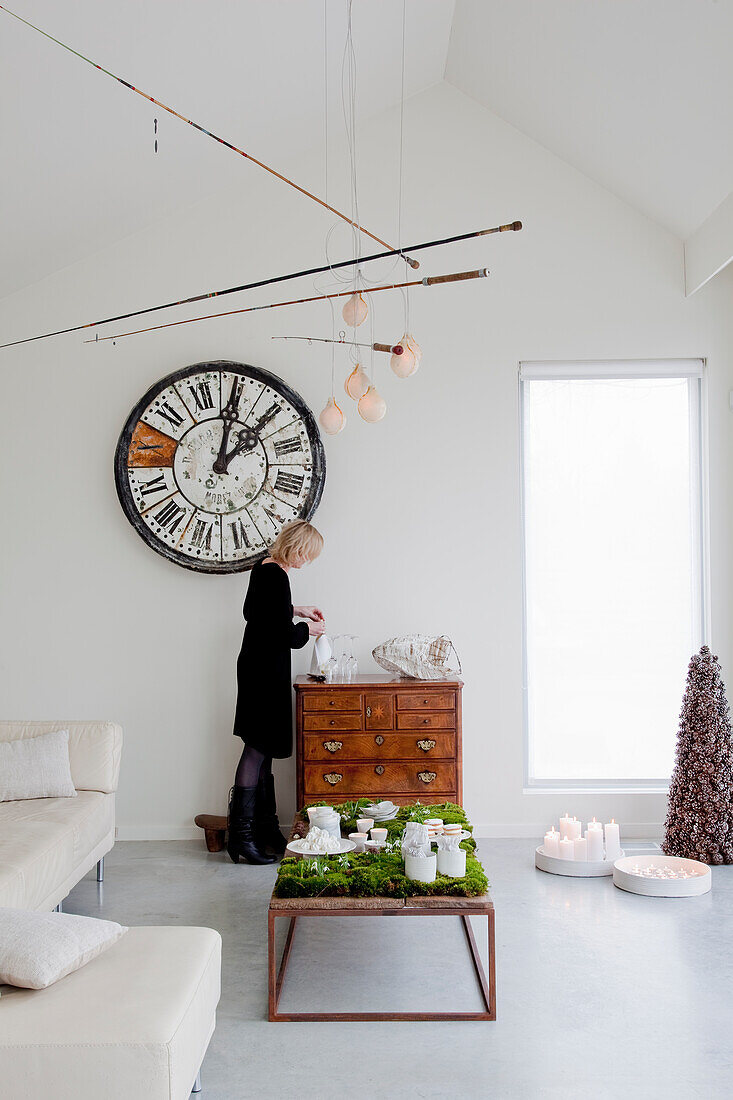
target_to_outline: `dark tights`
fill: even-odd
[[[256,787],[260,778],[266,778],[272,771],[272,756],[266,756],[251,746],[245,744],[235,775],[235,785],[245,787]]]

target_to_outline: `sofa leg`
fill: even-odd
[[[97,863],[96,868],[97,866],[96,880],[100,883],[104,881],[104,855]]]
[[[54,911],[59,913],[63,912],[62,902],[61,902],[55,907]]]
[[[192,1093],[198,1093],[202,1090],[200,1069],[198,1072],[192,1088]]]

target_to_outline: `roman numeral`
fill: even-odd
[[[185,514],[185,509],[179,506],[172,500],[166,503],[165,505],[154,517],[161,527],[166,527],[171,535],[175,532]]]
[[[197,411],[203,411],[214,407],[214,403],[211,391],[209,381],[202,381],[194,386],[189,384],[188,388],[196,404]]]
[[[274,445],[277,456],[280,457],[292,452],[301,450],[302,448],[300,439],[296,437],[292,437],[285,440],[275,442]]]
[[[141,484],[141,492],[143,496],[145,496],[162,491],[167,488],[165,478],[163,474],[160,474],[149,481]]]
[[[282,492],[298,496],[302,488],[305,476],[279,471],[276,478],[275,485],[275,490]]]
[[[229,523],[232,532],[232,536],[236,549],[239,550],[244,546],[251,548],[251,543],[241,519],[233,523]]]
[[[284,518],[271,510],[266,506],[263,505],[263,510],[276,528],[282,527],[285,522]]]
[[[190,540],[192,546],[201,549],[211,550],[212,546],[211,542],[213,525],[200,520],[197,520],[194,526],[193,533]]]
[[[270,421],[275,417],[280,410],[280,406],[277,402],[273,402],[269,408],[259,417],[254,426],[254,430],[260,433],[269,421]]]
[[[173,428],[177,428],[183,421],[183,419],[174,407],[167,402],[163,402],[159,409],[157,410],[160,416],[161,416],[169,422]]]

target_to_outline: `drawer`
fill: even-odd
[[[315,692],[304,692],[303,697],[303,711],[320,711],[329,712],[333,710],[342,711],[361,712],[361,694],[357,691],[345,691],[341,692],[335,691],[319,691]]]
[[[412,763],[388,763],[382,764],[342,762],[332,757],[327,763],[305,763],[304,768],[304,789],[319,798],[328,795],[339,801],[343,801],[342,790],[358,795],[409,793],[432,799],[431,791],[455,790],[456,769],[454,761],[416,761]]]
[[[331,735],[304,734],[304,761],[325,761],[338,759],[367,762],[375,765],[383,761],[398,760],[451,759],[455,758],[456,736],[454,731],[438,732],[430,737],[424,737],[420,731],[416,733],[352,733],[341,739]]]
[[[441,713],[402,712],[397,714],[397,728],[401,730],[408,729],[418,730],[437,729],[454,729],[456,725],[456,715],[452,710]]]
[[[451,710],[455,708],[455,692],[425,691],[421,693],[397,693],[397,709],[409,711],[428,710]]]
[[[435,792],[431,791],[429,803],[439,804],[447,802],[456,802],[458,793],[454,790]],[[333,803],[340,802],[355,801],[359,798],[365,797],[364,792],[360,794],[352,790],[342,791],[339,785],[338,799],[333,798]],[[415,795],[408,793],[394,793],[390,795],[390,800],[397,804],[402,805],[415,802]],[[306,790],[302,801],[303,805],[324,800],[324,793]],[[376,798],[380,795],[382,791],[377,791],[368,796]]]
[[[306,732],[315,730],[330,731],[361,730],[362,726],[362,718],[361,713],[336,713],[329,713],[307,714],[303,716],[303,727]]]

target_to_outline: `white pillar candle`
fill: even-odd
[[[555,857],[559,857],[559,848],[560,836],[559,832],[555,831],[554,826],[552,826],[550,831],[546,833],[544,837],[543,850],[546,855]]]
[[[567,812],[565,816],[560,818],[560,835],[561,839],[567,838],[569,834],[570,823],[575,819],[571,818]]]
[[[604,826],[606,853],[606,859],[610,861],[615,861],[621,854],[619,825],[613,819]]]
[[[587,857],[589,861],[599,861],[603,860],[603,830],[599,823],[597,823],[598,827],[592,827],[593,823],[589,822],[589,826],[585,833],[585,838],[587,842]]]
[[[560,839],[559,846],[559,855],[561,859],[572,860],[574,859],[574,841],[567,837]]]
[[[574,859],[577,861],[586,861],[588,857],[587,854],[587,839],[579,837],[573,840],[574,850]]]
[[[570,820],[569,826],[568,837],[572,840],[581,838],[582,832],[582,826],[581,821],[574,817]]]

